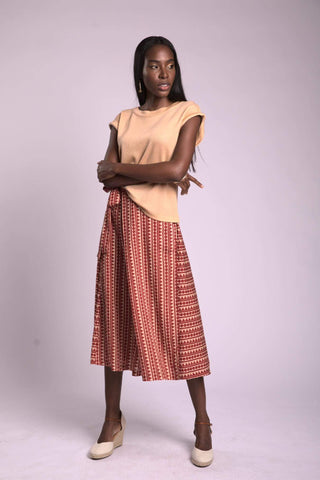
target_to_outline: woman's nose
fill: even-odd
[[[165,68],[161,68],[163,69],[160,69],[160,75],[158,75],[162,78],[167,78],[168,74]]]

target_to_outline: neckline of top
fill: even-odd
[[[181,103],[181,101],[175,101],[169,105],[153,110],[142,110],[138,107],[133,108],[133,112],[139,115],[144,115],[142,116],[149,115],[153,115],[167,110],[171,108],[176,105]]]

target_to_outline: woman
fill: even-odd
[[[111,130],[109,144],[104,160],[98,163],[98,179],[110,193],[100,238],[96,279],[95,316],[91,355],[91,364],[104,365],[106,410],[105,419],[99,438],[90,451],[91,458],[103,458],[111,454],[114,448],[121,445],[126,421],[120,407],[120,401],[123,370],[129,370],[144,381],[186,379],[196,416],[193,433],[197,438],[191,454],[192,463],[199,466],[209,466],[213,459],[210,422],[206,409],[206,397],[203,377],[211,373],[199,306],[190,264],[180,229],[177,202],[178,185],[183,195],[188,192],[190,181],[201,187],[201,183],[187,173],[191,162],[194,171],[193,158],[196,145],[202,140],[204,133],[204,115],[196,103],[186,100],[182,85],[179,65],[174,47],[170,41],[160,36],[150,36],[141,41],[135,50],[134,67],[135,85],[140,106],[121,111],[109,125]]]

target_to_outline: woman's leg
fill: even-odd
[[[187,383],[189,391],[196,414],[195,421],[201,421],[205,422],[210,421],[209,417],[206,410],[206,395],[204,381],[204,376],[199,377],[187,380]],[[212,448],[212,442],[210,430],[211,427],[209,425],[201,424],[195,424],[195,429],[196,439],[195,446],[202,450],[208,450]]]
[[[105,394],[106,410],[105,417],[112,417],[120,419],[120,403],[121,391],[122,383],[123,371],[112,371],[110,367],[104,366],[105,390]],[[122,428],[121,427],[120,422],[115,421],[105,420],[102,429],[101,433],[98,439],[98,443],[106,442],[113,440],[113,435]]]

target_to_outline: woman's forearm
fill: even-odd
[[[186,172],[182,172],[180,166],[170,161],[165,161],[167,162],[163,162],[148,164],[137,164],[117,163],[113,164],[113,170],[118,176],[118,174],[122,175],[142,181],[153,183],[167,183],[181,180],[181,179]]]
[[[144,183],[146,183],[146,181],[142,181],[137,179],[122,175],[116,174],[116,175],[108,179],[103,182],[104,186],[108,188],[114,188],[123,186],[139,184]]]

